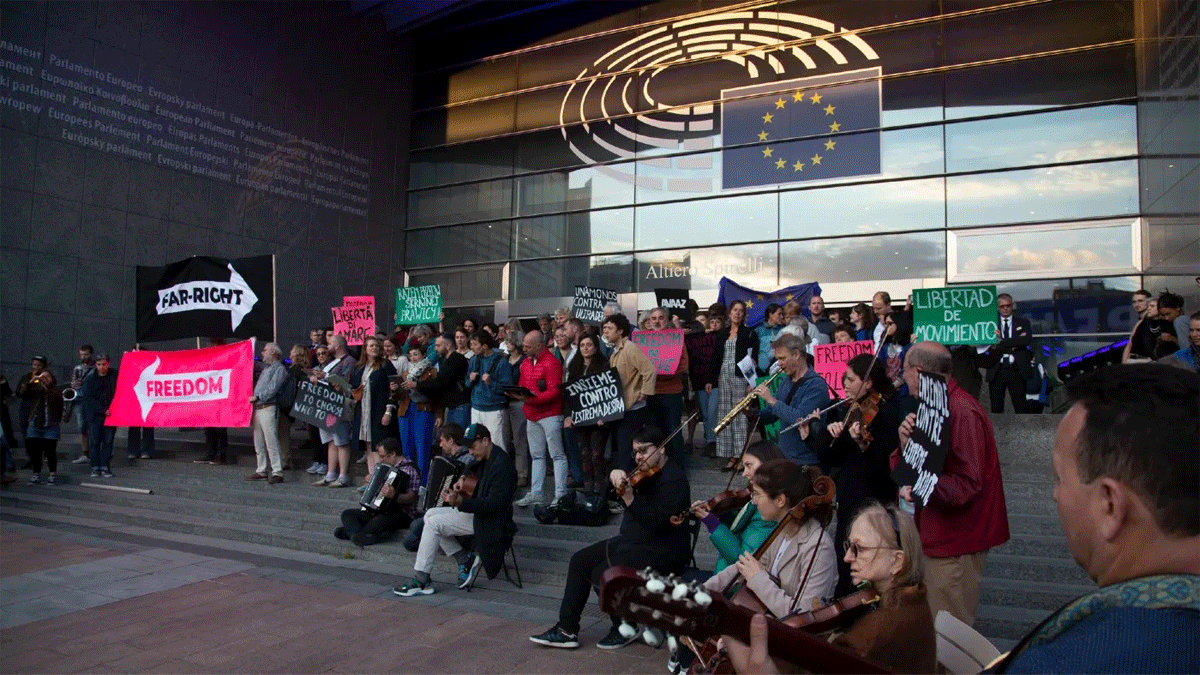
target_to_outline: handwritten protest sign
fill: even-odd
[[[343,335],[347,340],[347,345],[362,345],[367,337],[374,335],[376,329],[375,314],[375,296],[345,296],[341,307],[335,307],[331,308],[333,316],[335,333]]]
[[[843,377],[847,369],[847,361],[860,354],[873,354],[874,344],[871,340],[865,341],[843,343],[819,344],[814,346],[814,366],[817,373],[823,377],[828,385],[836,391],[838,398],[844,398]]]
[[[603,372],[567,381],[563,386],[567,393],[573,424],[579,426],[594,424],[601,421],[607,422],[624,418],[625,407],[620,378],[615,367]]]
[[[425,285],[427,286],[403,287],[396,289],[396,318],[395,323],[399,325],[412,325],[438,322],[442,309],[442,293],[439,285]]]
[[[657,304],[668,311],[670,315],[680,317],[682,321],[689,322],[693,320],[693,313],[687,306],[690,291],[685,288],[681,289],[673,288],[656,288],[654,291],[656,296]]]
[[[935,341],[945,345],[967,344],[972,345],[991,344],[996,341],[997,319],[997,292],[995,285],[985,286],[963,286],[929,289],[913,289],[914,343],[920,341]]]
[[[948,388],[945,377],[920,370],[918,389],[919,404],[914,427],[907,443],[901,450],[901,460],[891,474],[896,484],[902,486],[912,486],[914,499],[922,506],[926,505],[937,483],[945,462],[949,432]]]
[[[321,428],[329,429],[340,420],[350,420],[353,414],[353,406],[346,405],[346,397],[327,384],[314,384],[304,379],[299,385],[291,413],[293,417]]]
[[[681,361],[685,342],[683,329],[668,329],[660,331],[634,331],[629,339],[641,349],[655,366],[657,375],[673,375],[678,371]]]
[[[600,288],[576,285],[572,310],[573,316],[586,324],[599,326],[604,318],[603,308],[606,303],[617,301],[617,291]]]

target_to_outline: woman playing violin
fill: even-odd
[[[904,416],[903,399],[898,396],[882,362],[868,353],[851,358],[843,378],[843,385],[847,396],[854,399],[843,421],[830,423],[827,427],[831,442],[820,443],[822,463],[830,467],[837,467],[836,480],[838,504],[836,542],[839,546],[845,542],[853,516],[870,500],[886,503],[894,502],[898,489],[891,477],[889,455],[898,444],[898,428]],[[838,595],[849,593],[853,588],[849,564],[840,561]]]
[[[776,521],[764,519],[746,489],[747,499],[728,526],[718,518],[718,514],[711,509],[708,501],[695,501],[689,511],[705,525],[711,540],[718,552],[718,558],[713,574],[720,572],[736,562],[743,553],[755,551],[766,539],[775,527]],[[747,448],[742,461],[742,475],[751,483],[757,469],[769,461],[784,458],[777,445],[769,441],[757,441]],[[699,582],[713,575],[701,573],[702,577],[694,579]],[[732,493],[729,498],[737,498]]]
[[[783,617],[797,610],[811,609],[815,600],[831,596],[836,582],[836,553],[832,536],[826,532],[817,518],[809,517],[802,520],[791,520],[759,559],[751,552],[741,553],[736,562],[705,582],[705,588],[719,593],[740,575],[745,587],[776,617]],[[812,480],[821,473],[814,467],[803,467],[785,459],[775,459],[765,463],[757,469],[751,482],[751,499],[763,521],[778,521],[799,502],[813,494]]]
[[[848,563],[855,583],[869,582],[881,596],[876,609],[861,616],[844,632],[833,638],[832,643],[848,648],[897,673],[931,673],[936,671],[936,640],[933,619],[922,580],[923,572],[922,552],[919,534],[911,517],[892,506],[870,503],[860,510],[850,526],[843,559]]]

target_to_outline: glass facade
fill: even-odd
[[[730,7],[667,0],[578,25],[518,30],[461,31],[465,52],[425,44],[415,79],[406,263],[410,277],[458,284],[446,294],[447,305],[562,297],[584,282],[626,293],[652,293],[656,287],[687,287],[701,304],[714,300],[721,276],[764,291],[799,282],[819,281],[831,306],[867,300],[875,289],[903,298],[913,287],[994,281],[1030,306],[1040,331],[1126,330],[1130,319],[1114,308],[1077,317],[1079,302],[1100,306],[1158,278],[1185,292],[1188,270],[1200,268],[1197,202],[1177,195],[1200,181],[1200,168],[1179,159],[1181,180],[1172,183],[1164,163],[1147,168],[1147,94],[1138,74],[1165,58],[1140,48],[1156,32],[1141,5],[1133,2],[1072,2],[1010,7],[998,2],[782,2]],[[1151,171],[1159,189],[1152,207],[1143,188]],[[1163,113],[1164,134],[1188,134]]]

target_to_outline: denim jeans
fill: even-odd
[[[555,479],[555,499],[566,493],[568,465],[562,442],[563,418],[560,414],[535,421],[529,419],[526,426],[531,460],[531,493],[535,495],[544,495],[544,485],[546,470],[545,464],[547,453],[552,460]]]
[[[104,417],[88,419],[89,453],[90,462],[92,470],[109,470],[111,466],[115,428],[104,425]]]
[[[469,402],[446,411],[445,416],[444,423],[451,423],[458,424],[464,431],[471,424],[471,410]]]
[[[716,406],[718,397],[709,393],[704,388],[696,390],[697,404],[703,417],[704,437],[706,443],[716,443],[716,437],[713,431],[717,416]]]

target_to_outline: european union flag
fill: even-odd
[[[746,325],[753,328],[765,320],[765,309],[772,303],[782,306],[792,299],[798,301],[807,317],[809,302],[813,295],[821,295],[821,289],[817,282],[794,285],[771,292],[756,291],[740,285],[726,277],[722,277],[719,283],[718,302],[726,305],[738,299],[746,303],[747,310]]]
[[[723,188],[727,189],[874,174],[880,173],[880,112],[881,108],[880,67],[828,75],[810,77],[722,91]]]

